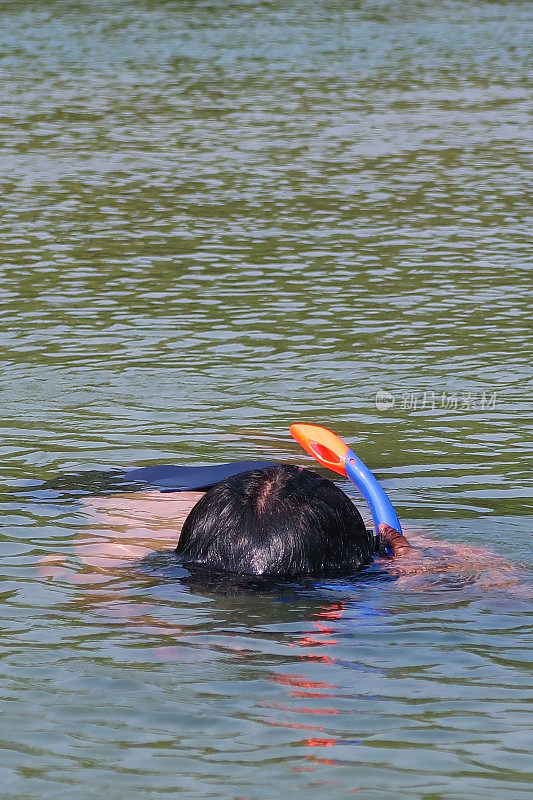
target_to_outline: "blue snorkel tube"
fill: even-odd
[[[402,530],[398,517],[384,489],[370,470],[352,450],[348,448],[345,465],[346,475],[361,491],[370,509],[377,535],[380,524],[386,524],[401,534]]]
[[[294,439],[312,456],[321,464],[337,473],[346,477],[361,491],[370,509],[374,523],[376,536],[381,533],[380,526],[385,524],[402,535],[401,526],[397,515],[387,495],[375,476],[362,461],[336,434],[324,427],[300,423],[291,425],[290,432]]]

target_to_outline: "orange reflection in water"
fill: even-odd
[[[334,717],[343,712],[330,702],[336,698],[335,690],[340,688],[338,685],[321,680],[313,680],[304,674],[278,673],[271,678],[277,684],[286,687],[288,694],[293,700],[306,699],[328,700],[328,706],[317,706],[286,704],[278,702],[269,704],[269,708],[276,708],[290,715],[309,715],[327,717]],[[338,601],[322,608],[318,613],[316,618],[311,624],[312,630],[306,631],[288,647],[300,648],[313,648],[315,652],[301,653],[298,657],[303,661],[309,660],[332,664],[336,660],[326,653],[316,652],[319,648],[327,648],[337,644],[337,640],[334,636],[335,628],[334,623],[342,618],[345,606],[344,601]],[[318,726],[307,723],[294,722],[286,720],[269,720],[269,724],[273,724],[284,728],[306,730],[315,734],[324,731],[324,726]],[[290,769],[295,772],[312,771],[320,764],[337,765],[339,760],[332,758],[321,758],[314,754],[307,753],[304,758],[316,766],[294,766]],[[337,739],[332,737],[311,735],[301,743],[308,748],[331,747],[339,743]]]

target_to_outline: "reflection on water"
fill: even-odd
[[[2,697],[1,771],[5,798],[162,796],[272,798],[283,792],[311,797],[418,798],[527,797],[526,566],[531,524],[524,514],[530,486],[526,461],[531,388],[527,241],[528,89],[526,80],[528,4],[518,2],[264,2],[54,1],[0,5],[0,274],[1,453]],[[75,544],[88,526],[84,496],[126,490],[114,473],[102,482],[101,471],[154,463],[198,463],[256,457],[310,464],[287,435],[288,424],[300,418],[337,429],[384,481],[406,527],[445,543],[483,546],[518,566],[519,583],[512,590],[439,573],[412,592],[396,578],[245,597],[186,589],[167,576],[130,571],[97,584],[76,562]],[[56,552],[66,557],[63,574],[45,579],[37,570],[38,559]],[[395,404],[376,408],[376,391],[390,392]]]

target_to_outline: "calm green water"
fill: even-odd
[[[438,540],[486,546],[516,564],[521,582],[526,580],[531,527],[527,455],[532,385],[528,249],[528,4],[517,2],[168,2],[121,0],[0,3],[0,382],[2,479],[1,732],[0,774],[3,798],[271,798],[460,799],[529,797],[527,601],[519,590],[442,584],[432,591],[410,592],[392,583],[368,582],[342,593],[326,589],[284,599],[187,595],[172,581],[128,575],[92,595],[67,580],[44,581],[35,570],[39,557],[59,551],[70,555],[72,538],[88,525],[78,501],[69,490],[49,496],[19,491],[29,482],[85,470],[166,462],[199,463],[257,456],[309,464],[286,432],[292,420],[316,421],[336,429],[383,478],[407,530],[425,531]],[[375,404],[378,390],[389,392],[393,401]]]

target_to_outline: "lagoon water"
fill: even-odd
[[[65,800],[141,798],[363,798],[367,800],[517,800],[528,797],[531,676],[528,672],[527,627],[531,514],[527,454],[532,388],[528,245],[528,4],[519,2],[347,2],[93,0],[89,2],[4,2],[0,3],[0,266],[1,552],[0,769],[2,797]],[[100,482],[79,472],[137,465],[270,458],[312,465],[288,435],[288,425],[298,419],[328,425],[349,441],[385,484],[406,527],[445,542],[484,546],[515,565],[518,584],[507,588],[445,579],[415,592],[390,581],[362,581],[348,588],[248,597],[189,592],[169,576],[130,571],[99,586],[39,576],[37,562],[49,553],[65,553],[72,577],[85,575],[72,550],[73,538],[90,526],[81,502]]]

